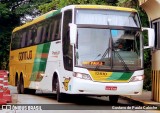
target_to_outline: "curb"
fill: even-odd
[[[138,100],[125,96],[121,96],[119,97],[125,100],[128,100],[130,102],[135,103],[139,105],[145,105],[142,101]]]
[[[160,102],[159,104],[159,105],[158,105],[151,103],[146,102],[141,100],[132,98],[127,96],[121,96],[119,97],[125,100],[127,100],[133,103],[137,103],[136,104],[144,106],[145,104],[145,106],[149,105],[158,107],[158,110],[160,110]]]

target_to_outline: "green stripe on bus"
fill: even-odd
[[[56,10],[58,11],[54,11],[50,13],[47,15],[46,14],[46,19],[56,15],[60,13],[62,11],[60,10]]]
[[[34,62],[34,64],[31,77],[30,80],[33,81],[41,81],[43,77],[43,76],[40,75],[43,74],[44,74],[46,67],[47,60],[48,56],[48,54],[50,47],[51,43],[48,43],[44,44],[38,45],[36,55]],[[43,55],[44,53],[45,55],[46,56]]]
[[[105,80],[129,80],[133,74],[134,73],[128,72],[129,73],[125,72],[127,73],[119,72],[113,72],[111,76]]]
[[[113,72],[111,76],[105,80],[118,80],[123,74],[124,73],[117,72]]]
[[[123,73],[123,75],[118,79],[121,80],[129,80],[133,74],[134,73]]]

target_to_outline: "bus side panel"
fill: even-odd
[[[38,83],[37,81],[36,84],[38,87],[38,89],[50,91],[52,91],[52,86],[53,74],[56,73],[57,73],[59,81],[60,87],[60,91],[64,93],[68,93],[71,92],[71,85],[69,85],[71,80],[73,76],[73,72],[65,70],[64,67],[63,56],[62,45],[61,41],[54,41],[53,43],[52,41],[50,48],[48,57],[46,67],[45,73],[43,79]]]
[[[10,71],[9,75],[10,73],[9,78],[10,76],[9,81],[10,85],[15,86],[16,84],[15,85],[15,80],[16,72],[15,67],[12,63],[12,65],[10,64],[9,68],[10,66]]]
[[[45,69],[45,73],[43,78],[38,84],[37,82],[38,89],[46,90],[51,91],[52,91],[52,81],[54,72],[57,72],[58,75],[59,71],[59,68],[63,65],[60,63],[62,59],[62,45],[60,40],[56,41],[53,41],[50,46],[50,48],[48,52],[48,57],[46,63]]]
[[[29,87],[35,89],[39,89],[39,85],[38,85],[43,79],[43,78],[47,77],[44,75],[46,75],[45,73],[46,67],[48,56],[48,55],[50,48],[51,43],[44,43],[46,44],[41,44],[37,46],[36,55],[34,59],[32,71],[30,79],[30,82]]]
[[[30,77],[32,72],[34,59],[35,58],[36,50],[37,47],[35,46],[31,46],[33,47],[29,47],[15,50],[10,52],[10,80],[11,85],[15,85],[15,81],[16,73],[18,73],[18,78],[20,78],[20,74],[22,74],[24,81],[24,87],[27,88],[29,87],[30,81]]]

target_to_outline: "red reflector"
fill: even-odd
[[[107,86],[106,85],[105,90],[117,90],[117,86]]]

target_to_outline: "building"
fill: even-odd
[[[159,13],[160,9],[160,0],[139,0],[139,4],[146,12],[148,16],[148,18],[150,22],[151,27],[154,28],[155,32],[155,46],[152,52],[152,99],[157,102],[160,102],[160,11]]]

